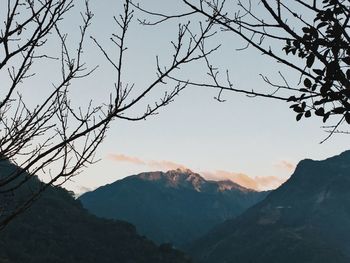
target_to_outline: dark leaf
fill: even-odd
[[[300,107],[300,106],[296,106],[292,109],[296,112],[299,113],[303,113],[304,112],[303,108]]]
[[[319,69],[314,69],[313,71],[318,75],[322,76],[324,72],[323,70]]]
[[[303,27],[302,30],[304,33],[309,33],[310,32],[310,28],[306,27]]]
[[[316,28],[314,27],[310,27],[310,32],[315,39],[319,38],[318,37],[318,32]]]
[[[322,96],[324,97],[328,94],[327,93],[331,86],[330,87],[330,83],[326,82],[328,83],[325,83],[321,86],[320,91]]]
[[[348,111],[345,115],[345,119],[348,124],[350,124],[350,114]]]
[[[311,117],[311,111],[309,110],[305,112],[305,117],[307,118]]]
[[[327,25],[329,23],[325,22],[322,22],[317,25],[317,29],[319,29]]]
[[[310,79],[306,78],[305,78],[304,82],[304,86],[308,88],[312,88],[311,87],[312,84]]]
[[[316,101],[314,103],[315,106],[320,105],[324,103],[325,102],[321,99],[322,100]]]
[[[296,40],[295,41],[294,39],[293,44],[295,48],[300,48],[300,42]]]
[[[302,118],[303,114],[304,113],[299,113],[298,115],[297,113],[296,120],[298,121]]]
[[[322,108],[317,109],[315,112],[316,115],[319,116],[324,116],[324,108],[320,107]]]
[[[292,102],[290,101],[294,102],[297,101],[297,100],[295,96],[292,96],[288,98],[287,101],[288,102]]]
[[[337,114],[343,114],[345,112],[345,108],[343,107],[336,107],[338,108],[334,108],[332,111]]]
[[[311,53],[307,58],[306,64],[308,68],[311,68],[315,60],[315,55]]]
[[[323,119],[324,124],[325,123],[329,117],[330,115],[330,113],[328,112],[324,114]]]

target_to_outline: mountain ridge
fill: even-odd
[[[50,186],[31,207],[13,220],[1,231],[0,240],[0,262],[23,263],[45,263],[49,262],[62,263],[68,262],[83,263],[110,263],[114,262],[125,263],[135,262],[142,263],[152,262],[157,263],[191,263],[190,259],[181,252],[175,250],[168,245],[157,245],[138,234],[135,227],[129,223],[122,221],[102,219],[91,214],[83,208],[80,202],[74,199],[68,191],[62,188]],[[34,186],[40,187],[42,183],[36,177],[32,177],[26,187],[17,189],[12,198],[11,202],[16,202],[17,199],[26,198],[28,190],[33,190]],[[7,162],[0,162],[0,177],[4,177],[17,167]]]
[[[266,196],[268,192],[259,192],[239,186],[233,182],[227,181],[218,182],[205,179],[198,174],[188,170],[173,170],[166,172],[148,172],[130,176],[99,188],[91,192],[86,193],[79,197],[85,207],[92,213],[101,217],[125,220],[134,224],[140,232],[158,243],[170,242],[177,246],[182,246],[209,230],[214,225],[237,215]]]
[[[179,168],[174,170],[170,170],[166,172],[159,171],[149,172],[145,172],[135,175],[130,176],[150,181],[159,181],[164,180],[168,183],[167,186],[171,186],[176,187],[176,186],[181,187],[193,186],[194,190],[201,191],[200,186],[206,183],[220,186],[217,189],[223,191],[227,190],[238,189],[242,191],[253,192],[260,192],[255,190],[244,187],[228,179],[224,180],[208,180],[203,177],[198,173],[193,172],[189,169],[181,169]]]
[[[232,263],[245,263],[258,261],[262,263],[295,262],[321,263],[326,262],[350,262],[350,206],[350,150],[336,156],[321,160],[304,159],[299,163],[290,179],[268,195],[265,199],[250,208],[235,219],[227,221],[213,229],[206,235],[194,242],[187,251],[201,263],[219,263],[223,262]]]

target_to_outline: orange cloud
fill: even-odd
[[[277,188],[279,186],[286,181],[286,179],[277,177],[275,176],[261,176],[251,177],[243,173],[238,173],[219,170],[215,172],[203,172],[202,175],[208,179],[217,180],[230,180],[244,187],[256,190],[268,190]]]
[[[164,170],[172,170],[180,168],[181,169],[188,169],[185,166],[171,161],[161,160],[163,161],[156,161],[152,160],[152,161],[147,162],[147,165],[153,168]]]
[[[225,171],[221,170],[218,170],[214,172],[202,172],[201,174],[206,178],[212,180],[230,180],[244,187],[256,190],[268,190],[276,188],[287,180],[284,178],[273,176],[260,176],[252,177],[247,175],[243,173],[238,173]],[[111,154],[107,157],[113,161],[122,162],[126,162],[131,164],[138,165],[146,166],[151,169],[155,169],[163,171],[174,170],[179,168],[182,169],[188,169],[187,167],[181,164],[166,160],[147,160],[141,159],[137,157],[129,156],[122,154]],[[294,165],[286,161],[282,161],[278,164],[283,168],[291,170],[295,168]]]
[[[146,162],[136,157],[129,156],[122,154],[109,154],[108,158],[115,161],[122,162],[126,162],[138,165],[146,165]]]
[[[286,170],[289,172],[293,172],[294,171],[296,166],[290,162],[285,160],[281,160],[280,162],[275,165],[278,168]]]
[[[114,161],[121,162],[126,162],[137,165],[142,165],[150,167],[148,168],[163,170],[172,170],[180,168],[181,169],[188,169],[184,165],[176,163],[171,161],[163,160],[159,161],[153,160],[144,160],[136,157],[124,155],[125,154],[110,154],[109,153],[108,158]]]

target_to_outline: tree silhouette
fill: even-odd
[[[147,11],[134,2],[134,5],[155,17],[156,21],[150,22],[143,21],[144,24],[151,25],[163,23],[168,20],[186,17],[190,19],[201,15],[203,21],[210,21],[214,23],[212,31],[238,36],[248,44],[241,49],[253,48],[290,69],[300,74],[298,85],[290,85],[283,74],[279,72],[281,83],[272,82],[268,77],[262,76],[264,81],[274,88],[272,92],[267,93],[235,88],[227,71],[221,79],[219,67],[214,66],[206,59],[208,74],[211,78],[211,82],[202,83],[174,78],[182,83],[186,83],[197,86],[215,88],[219,90],[217,100],[222,101],[222,91],[229,91],[243,93],[250,96],[258,96],[287,101],[291,103],[290,107],[294,110],[298,121],[304,117],[319,116],[329,126],[324,126],[329,133],[325,140],[335,133],[344,131],[337,129],[343,124],[350,124],[350,106],[349,102],[350,90],[350,34],[349,30],[350,8],[349,1],[341,0],[308,1],[300,0],[255,1],[247,0],[204,0],[196,1],[182,0],[183,4],[191,10],[186,13],[174,15],[156,13]],[[217,34],[216,40],[220,41],[221,37]],[[205,49],[204,43],[201,48],[204,53]]]
[[[80,172],[84,167],[95,162],[95,152],[105,138],[109,125],[113,120],[120,119],[132,121],[143,120],[147,117],[156,114],[158,109],[170,103],[178,93],[188,85],[168,78],[169,74],[192,61],[202,59],[208,55],[198,52],[200,43],[208,37],[212,22],[206,23],[201,34],[194,38],[187,24],[180,24],[177,38],[172,43],[174,54],[169,65],[161,66],[158,62],[156,66],[157,75],[151,84],[136,91],[132,90],[134,85],[129,85],[123,82],[124,62],[124,55],[127,49],[126,38],[129,26],[134,14],[129,1],[125,0],[123,13],[113,18],[117,29],[110,39],[116,49],[112,57],[92,35],[89,39],[89,28],[94,16],[86,0],[81,17],[80,33],[77,43],[73,44],[61,23],[69,12],[73,12],[74,0],[7,0],[7,4],[2,5],[0,15],[2,22],[0,26],[0,74],[1,78],[0,121],[0,162],[2,170],[0,176],[0,227],[3,227],[32,204],[48,186],[59,186]],[[90,68],[86,63],[85,45],[87,41],[92,41],[116,72],[116,81],[111,87],[111,94],[105,103],[98,105],[91,101],[82,106],[74,100],[70,92],[77,84],[81,78],[91,78],[97,67]],[[33,77],[43,80],[47,77],[41,70],[45,68],[48,62],[57,63],[60,69],[56,78],[43,94],[32,87],[30,82]],[[158,101],[148,104],[143,112],[134,115],[139,105],[144,105],[153,89],[162,87],[166,88]],[[61,46],[55,54],[46,53],[49,45]],[[24,88],[31,89],[31,96],[23,95]],[[36,177],[39,173],[43,181],[39,183]]]

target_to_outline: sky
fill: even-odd
[[[276,188],[290,176],[299,161],[306,158],[323,159],[340,153],[348,149],[349,135],[335,135],[324,143],[319,144],[327,135],[323,129],[321,120],[313,118],[296,122],[295,115],[285,102],[261,98],[250,98],[240,94],[224,92],[222,97],[227,101],[219,102],[213,98],[218,95],[216,91],[201,87],[189,87],[176,97],[173,103],[159,110],[159,114],[148,118],[144,121],[132,122],[117,119],[111,126],[104,142],[97,152],[98,163],[88,167],[79,175],[63,186],[79,194],[131,175],[146,171],[167,170],[179,168],[187,168],[199,173],[208,179],[230,179],[247,187],[262,190]],[[165,64],[171,59],[171,46],[170,41],[176,39],[177,21],[151,27],[139,25],[136,18],[146,16],[136,11],[127,36],[127,44],[128,48],[124,62],[125,70],[122,75],[126,83],[135,84],[136,90],[141,89],[155,78],[156,66],[156,55],[159,55],[161,62]],[[252,49],[235,51],[245,44],[239,39],[229,35],[219,35],[211,44],[221,43],[222,47],[212,57],[213,63],[220,66],[223,72],[227,69],[235,86],[244,89],[269,92],[272,88],[263,82],[259,74],[264,74],[276,80],[280,69],[294,83],[299,76]],[[78,84],[77,91],[72,93],[78,103],[84,103],[92,99],[97,103],[108,100],[109,93],[113,88],[116,74],[90,39],[86,45],[86,59],[89,65],[101,65],[96,72]],[[90,0],[90,6],[95,15],[89,34],[97,38],[103,46],[113,54],[114,50],[109,38],[116,29],[113,17],[121,11],[121,1],[109,0],[100,1]],[[181,1],[167,0],[149,0],[141,2],[151,10],[162,10],[166,12],[181,12],[182,6]],[[74,40],[81,19],[76,13],[80,4],[67,16],[63,27]],[[193,64],[178,72],[182,77],[194,79],[206,79],[206,72],[200,64]],[[156,89],[146,101],[151,102],[162,96],[163,89]],[[50,68],[42,68],[42,74],[50,74]],[[142,112],[144,108],[136,108],[135,113]],[[196,21],[192,21],[193,28],[198,28]]]

